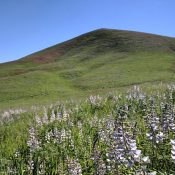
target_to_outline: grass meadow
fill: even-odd
[[[119,93],[116,95],[111,93],[105,96],[91,96],[85,100],[77,102],[71,101],[62,103],[58,102],[49,106],[33,107],[29,110],[24,109],[8,110],[4,111],[1,115],[0,140],[0,174],[70,174],[74,175],[83,174],[116,175],[129,174],[138,175],[143,174],[148,175],[175,174],[175,115],[175,86],[172,85],[156,87],[153,91],[148,90],[147,91],[140,90],[139,86],[135,86],[127,92],[123,93]]]
[[[85,98],[91,95],[100,94],[104,94],[109,92],[125,90],[134,84],[137,84],[145,86],[149,86],[149,84],[155,84],[159,82],[168,83],[174,82],[175,77],[174,74],[174,54],[166,53],[152,53],[141,52],[137,53],[125,53],[121,54],[113,53],[101,55],[94,58],[88,59],[82,61],[83,53],[79,58],[76,54],[76,62],[73,55],[66,59],[66,57],[55,62],[54,63],[37,65],[26,63],[10,63],[6,65],[0,65],[0,110],[10,108],[21,106],[27,106],[47,104],[61,100],[63,101],[73,99],[77,100]]]

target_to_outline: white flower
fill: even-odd
[[[141,150],[136,150],[134,154],[134,158],[139,158],[141,154]]]
[[[144,156],[146,157],[142,157],[142,161],[145,163],[150,163],[150,160],[148,156]]]
[[[175,163],[175,140],[173,139],[171,139],[170,142],[172,147],[171,150],[171,157],[173,162]]]
[[[171,144],[174,145],[175,145],[175,140],[172,140],[171,138]]]
[[[155,171],[153,172],[148,173],[148,175],[156,175],[158,173]]]
[[[175,161],[175,156],[173,155],[171,155],[172,160]]]

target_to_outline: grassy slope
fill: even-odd
[[[175,78],[174,74],[175,54],[175,39],[161,36],[135,32],[112,30],[97,30],[49,48],[14,62],[3,64],[0,65],[0,110],[9,107],[16,107],[22,105],[40,104],[61,99],[80,98],[92,94],[108,92],[135,84],[145,84],[155,82],[174,82]]]

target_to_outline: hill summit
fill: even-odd
[[[26,62],[27,61],[31,61],[41,63],[47,63],[51,61],[55,61],[57,60],[62,56],[66,54],[72,55],[83,50],[89,50],[89,54],[95,53],[94,54],[96,55],[101,54],[112,51],[124,52],[145,51],[163,51],[170,52],[175,51],[175,38],[173,38],[157,35],[150,34],[146,33],[129,31],[109,29],[99,29],[82,35],[65,42],[62,43],[33,54],[24,58]]]

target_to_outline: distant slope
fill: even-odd
[[[13,62],[2,64],[0,64],[0,109],[13,106],[43,103],[46,103],[53,100],[76,98],[87,96],[93,93],[107,92],[135,84],[139,84],[161,82],[174,82],[175,78],[174,74],[175,60],[175,38],[136,32],[118,30],[104,29],[100,29],[85,34],[60,44],[56,45]]]

